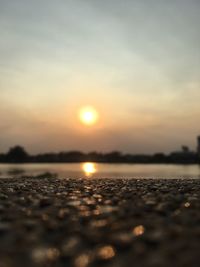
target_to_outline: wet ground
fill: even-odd
[[[97,180],[48,179],[44,178],[38,179],[0,179],[0,267],[68,266],[81,267],[98,266],[103,267],[154,267],[159,266],[196,267],[200,265],[200,180],[152,180],[148,179],[140,180],[132,179],[122,180],[103,179]]]

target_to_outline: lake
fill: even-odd
[[[193,178],[197,179],[200,178],[200,165],[184,165],[150,164],[110,164],[88,163],[77,163],[71,164],[65,163],[63,164],[0,164],[0,178],[20,177],[23,176],[38,175],[49,172],[50,173],[55,173],[61,178],[123,178],[183,178],[188,179]]]

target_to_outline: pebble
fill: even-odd
[[[188,180],[124,179],[100,179],[96,180],[90,179],[60,179],[46,176],[38,178],[0,179],[0,266],[17,267],[36,267],[40,266],[59,267],[126,267],[133,266],[153,267],[158,266],[167,267],[171,266],[182,267],[199,266],[200,258],[199,252],[200,248],[200,224],[200,180]]]

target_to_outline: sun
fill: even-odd
[[[86,107],[84,107],[80,109],[79,116],[81,122],[85,125],[90,126],[96,124],[98,120],[99,116],[98,112],[97,111],[94,107],[88,106]]]

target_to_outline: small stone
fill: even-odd
[[[115,250],[112,246],[108,245],[109,246],[105,246],[101,247],[98,249],[96,254],[98,259],[103,260],[108,260],[112,259],[115,255],[116,254]]]
[[[51,205],[52,204],[52,200],[49,198],[44,198],[40,199],[40,201],[39,203],[40,207],[46,207]]]

